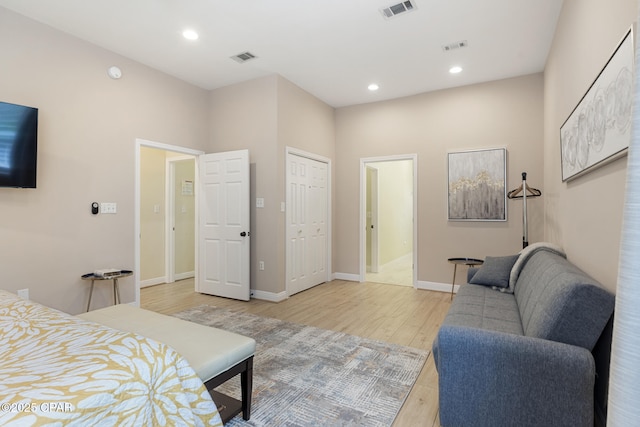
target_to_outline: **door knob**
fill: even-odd
[[[240,233],[240,236],[244,237],[248,234],[247,233],[243,231],[243,232]]]

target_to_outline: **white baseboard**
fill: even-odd
[[[416,288],[418,289],[436,291],[442,292],[451,293],[451,284],[435,282],[423,281],[417,281]],[[454,293],[457,292],[460,285],[454,285]]]
[[[153,278],[151,279],[147,279],[143,281],[140,281],[140,288],[166,283],[166,277],[162,276],[164,277]]]
[[[147,279],[140,282],[140,288],[166,283],[167,283],[167,278],[164,276],[155,278]],[[190,272],[179,273],[175,274],[174,278],[176,282],[177,281],[196,277],[194,271],[188,271]]]
[[[360,276],[357,274],[353,274],[343,273],[335,272],[337,273],[333,273],[333,280],[340,280],[351,281],[360,282]]]
[[[258,290],[253,290],[252,288],[251,293],[251,297],[255,299],[263,300],[271,302],[280,302],[286,300],[288,297],[286,291],[276,293]]]
[[[190,272],[176,273],[174,276],[175,281],[187,279],[196,277],[195,276],[195,271],[188,271]]]
[[[450,293],[451,291],[451,284],[435,282],[423,281],[417,281],[416,287],[414,288],[418,289],[436,291]],[[337,272],[333,274],[333,280],[342,280],[349,281],[360,282],[360,276],[356,274],[340,273]],[[454,293],[458,291],[459,285],[454,285]]]

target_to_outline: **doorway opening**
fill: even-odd
[[[402,155],[396,156],[361,159],[361,209],[360,280],[364,281],[409,286],[415,287],[417,275],[417,228],[415,220],[417,213],[417,173],[416,169],[417,155]]]
[[[195,150],[136,138],[135,158],[135,236],[134,240],[135,262],[135,305],[140,306],[140,287],[163,283],[168,283],[197,275],[195,264],[197,227],[195,223],[197,201],[194,189],[197,172],[196,159],[203,152]]]
[[[193,274],[195,285],[195,291],[230,298],[249,300],[250,296],[249,185],[249,150],[241,150],[206,154],[202,151],[139,139],[136,139],[135,164],[135,230],[134,241],[135,263],[135,305],[140,306],[141,269],[143,252],[141,248],[145,236],[141,222],[142,198],[143,152],[149,148],[193,157],[194,161],[193,179],[189,178],[181,179],[174,187],[174,191],[193,199],[194,216],[193,231]],[[178,240],[175,236],[171,244],[175,253]],[[178,175],[178,167],[174,165],[174,175]],[[171,225],[177,227],[178,223],[176,219]],[[165,278],[169,276],[165,266]],[[180,205],[179,213],[185,205]],[[153,203],[152,210],[157,210]]]

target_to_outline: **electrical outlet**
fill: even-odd
[[[27,300],[29,299],[29,289],[27,288],[25,289],[23,289],[17,290],[17,294],[19,297],[24,299]]]
[[[265,265],[264,261],[259,261],[259,270],[261,270],[261,271],[265,269]]]

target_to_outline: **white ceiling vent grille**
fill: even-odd
[[[404,1],[385,8],[380,9],[380,13],[381,12],[385,19],[389,19],[403,13],[412,11],[416,10],[415,0],[407,0],[409,1]]]
[[[445,52],[449,52],[457,49],[464,48],[468,46],[468,44],[467,40],[464,40],[442,46],[443,51]]]
[[[231,59],[232,59],[239,63],[244,63],[250,60],[257,58],[255,55],[249,52],[244,52],[239,54],[238,54],[231,57]]]

